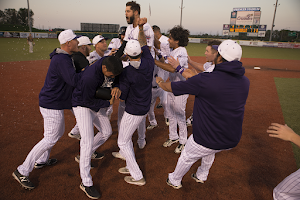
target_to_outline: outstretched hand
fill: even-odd
[[[271,123],[271,126],[268,127],[267,133],[269,133],[269,136],[281,139],[285,141],[292,141],[292,139],[296,134],[292,129],[285,124],[285,125],[280,124],[276,123]]]

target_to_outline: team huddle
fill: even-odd
[[[79,164],[81,181],[80,188],[92,199],[100,199],[100,194],[94,186],[90,172],[93,167],[90,159],[101,159],[105,154],[95,151],[108,140],[112,133],[110,119],[115,101],[119,101],[118,114],[118,136],[117,143],[120,150],[112,153],[113,156],[126,161],[126,165],[118,170],[122,174],[128,175],[123,178],[127,183],[141,186],[147,183],[136,160],[132,140],[133,133],[137,130],[138,134],[137,144],[140,149],[146,148],[146,130],[151,130],[158,126],[155,116],[154,109],[158,97],[164,110],[165,123],[169,126],[169,137],[162,145],[167,148],[176,143],[175,153],[180,154],[175,170],[167,176],[167,184],[176,189],[182,188],[181,181],[183,177],[197,160],[202,159],[201,165],[191,176],[198,184],[206,181],[217,152],[234,148],[239,142],[242,132],[242,126],[245,106],[249,90],[249,79],[244,76],[245,70],[240,61],[242,54],[242,46],[231,40],[226,40],[222,42],[215,40],[208,43],[205,53],[207,63],[201,64],[193,61],[189,58],[186,48],[188,44],[189,31],[177,25],[169,31],[169,37],[162,35],[159,27],[155,25],[151,27],[146,18],[140,18],[140,5],[132,1],[126,4],[125,16],[129,27],[120,27],[119,38],[113,38],[108,46],[104,37],[100,35],[95,36],[92,41],[86,36],[76,36],[71,29],[60,32],[58,39],[61,47],[56,49],[50,54],[51,61],[44,85],[39,95],[39,101],[40,111],[44,119],[44,138],[34,146],[24,161],[11,175],[26,189],[32,189],[36,186],[27,178],[32,170],[55,164],[57,160],[49,157],[52,148],[65,132],[64,113],[65,108],[71,110],[76,119],[76,126],[68,133],[69,137],[80,140],[80,154],[74,158]],[[195,95],[193,114],[189,119],[193,119],[193,133],[188,138],[185,109],[189,94]],[[146,119],[148,115],[149,124],[146,128]],[[95,51],[91,52],[91,45],[95,46]],[[94,126],[98,132],[94,135]],[[189,63],[194,70],[188,68]]]

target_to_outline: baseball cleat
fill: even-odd
[[[151,125],[151,124],[147,126],[147,130],[151,130],[158,126],[157,124],[155,125]]]
[[[92,186],[88,187],[83,185],[83,183],[80,184],[80,189],[84,191],[87,196],[92,199],[99,199],[101,197],[100,193],[96,190],[94,186]]]
[[[174,140],[168,139],[167,141],[163,143],[164,148],[165,147],[169,147],[173,144],[179,142],[179,139]]]
[[[146,143],[146,140],[143,144],[139,144],[138,142],[139,149],[143,149],[145,147]]]
[[[53,165],[57,163],[57,159],[53,158],[54,159],[48,159],[46,163],[38,164],[40,163],[35,163],[34,168],[37,169],[47,166]]]
[[[192,178],[198,183],[203,183],[205,182],[197,178],[196,174],[192,173],[194,174],[191,174],[191,178]]]
[[[101,159],[105,156],[104,155],[103,153],[99,153],[95,151],[92,155],[91,158],[92,159]]]
[[[22,173],[21,175],[17,169],[12,173],[13,178],[19,182],[23,188],[30,190],[35,188],[35,187],[32,182],[30,182],[29,178],[27,176],[23,176]]]
[[[125,157],[124,157],[118,152],[112,152],[112,155],[116,158],[117,158],[121,159],[125,161],[126,160]]]
[[[146,183],[145,179],[143,178],[137,181],[131,176],[128,176],[124,177],[124,179],[127,183],[136,185],[141,186],[145,185]]]
[[[167,184],[175,189],[179,189],[183,186],[182,185],[176,186],[171,183],[168,177],[166,181]]]
[[[165,122],[168,127],[170,123],[169,122],[169,118],[165,118]]]
[[[122,174],[130,174],[129,170],[125,167],[123,167],[119,169],[118,172]]]
[[[158,103],[156,107],[157,109],[158,107],[158,109],[163,107],[162,104],[163,103]]]
[[[174,152],[178,154],[181,153],[184,148],[184,146],[186,145],[182,144],[179,143]]]
[[[75,138],[73,139],[81,140],[81,138],[80,134],[74,134],[71,132],[69,132],[68,135],[70,138]]]

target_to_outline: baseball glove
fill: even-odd
[[[100,87],[96,90],[95,98],[100,99],[106,100],[110,100],[112,98],[111,93],[111,92],[110,88],[106,88]]]

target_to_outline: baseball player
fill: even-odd
[[[142,185],[147,184],[140,169],[136,161],[132,141],[132,135],[141,123],[145,124],[145,117],[150,108],[152,83],[154,66],[154,61],[149,49],[146,44],[146,40],[143,29],[143,25],[146,21],[146,17],[139,20],[139,41],[133,40],[128,41],[125,48],[124,53],[129,56],[130,61],[130,65],[126,67],[120,78],[120,88],[122,92],[120,99],[125,101],[125,112],[121,120],[118,138],[118,144],[121,154],[126,158],[126,167],[120,168],[119,172],[123,174],[131,174],[123,179],[129,184]]]
[[[175,95],[190,94],[195,95],[195,100],[193,112],[194,119],[193,128],[193,132],[189,138],[179,158],[174,172],[168,175],[167,184],[176,189],[182,188],[181,181],[184,175],[188,172],[190,168],[197,160],[201,159],[201,166],[199,166],[197,172],[191,176],[197,183],[204,183],[207,179],[208,173],[214,161],[216,153],[224,150],[228,150],[235,147],[239,143],[242,132],[242,126],[245,106],[249,91],[249,87],[250,83],[248,78],[244,76],[245,70],[240,61],[242,54],[242,49],[240,45],[231,40],[224,40],[218,47],[218,55],[214,61],[215,65],[214,71],[210,73],[203,73],[195,74],[185,81],[171,82],[164,82],[162,78],[157,77],[157,82],[160,87],[165,90],[171,92]],[[190,71],[184,68],[180,66],[173,66],[178,72],[187,78],[186,74]]]
[[[117,49],[119,49],[121,46],[124,40],[126,29],[127,27],[125,26],[121,26],[123,27],[120,27],[118,35],[118,38],[113,38],[108,46],[108,50]]]
[[[300,199],[300,169],[298,169],[298,170],[287,177],[274,188],[273,192],[273,196],[274,200],[283,200],[287,199],[292,200]],[[276,123],[271,123],[267,131],[268,132],[270,137],[273,137],[292,142],[299,147],[300,147],[300,136],[294,132],[291,128],[286,125],[287,124],[283,125]]]
[[[205,51],[206,63],[204,64],[198,63],[190,59],[190,57],[188,57],[188,62],[191,66],[197,70],[204,72],[212,72],[215,66],[213,63],[213,62],[216,57],[218,53],[217,49],[215,49],[211,46],[216,45],[220,45],[221,43],[221,41],[217,40],[212,40],[210,41],[209,41]],[[193,115],[192,115],[186,120],[187,126],[192,126],[193,119]],[[169,58],[168,61],[169,63],[172,62],[172,58]]]
[[[132,40],[138,40],[139,34],[139,25],[138,25],[140,17],[140,5],[135,2],[136,1],[132,1],[126,3],[125,15],[127,22],[129,25],[126,29],[124,40],[124,41],[118,52],[116,54],[120,57],[124,54],[123,53],[122,51],[122,55],[120,53],[127,43],[127,41]],[[151,27],[148,23],[144,23],[143,28],[144,34],[146,38],[147,45],[151,50],[151,55],[155,57],[154,49],[152,48],[154,44],[154,35],[153,31]],[[143,120],[143,124],[142,122],[137,128],[138,134],[138,140],[137,142],[140,149],[142,149],[145,147],[146,143],[145,139],[146,135],[145,136],[146,128],[146,123],[145,125],[146,120]],[[120,123],[124,113],[125,109],[125,105],[124,101],[119,103],[118,114],[118,127],[120,127]],[[125,158],[122,154],[122,152],[112,152],[113,157],[120,158],[120,159],[125,160]],[[126,67],[129,64],[125,64]]]
[[[94,45],[95,49],[93,52],[89,53],[89,54],[86,58],[88,61],[90,65],[105,56],[109,56],[115,53],[115,49],[107,50],[106,37],[105,39],[102,35],[98,35],[94,37],[93,40],[92,44]],[[77,123],[73,128],[68,134],[69,137],[74,138],[80,140],[80,134],[79,129]],[[106,77],[105,86],[103,87],[111,87],[111,84],[112,86],[114,80],[112,78]],[[104,154],[103,154],[96,152],[92,155],[93,159],[99,159],[103,158]],[[108,110],[110,109],[112,109],[112,104],[108,109],[107,114],[108,116],[113,112]],[[95,125],[98,130],[99,130],[97,125]]]
[[[178,146],[175,149],[175,153],[181,153],[184,147],[187,140],[187,131],[185,111],[187,101],[188,97],[188,94],[184,94],[176,97],[173,93],[168,93],[167,100],[170,105],[169,126],[169,139],[162,145],[165,147],[169,147],[173,144],[179,142]],[[188,68],[188,55],[185,46],[187,46],[188,42],[189,31],[179,26],[176,26],[170,30],[169,43],[171,48],[174,50],[169,55],[175,58],[178,58],[180,63],[183,68]],[[162,61],[155,60],[155,64],[160,67],[172,73],[169,73],[169,78],[171,82],[182,81],[186,79],[179,73],[174,73],[175,69],[169,64],[161,62]],[[179,127],[179,135],[177,132],[177,124]]]
[[[114,49],[108,50],[107,44],[106,41],[109,38],[106,38],[101,35],[98,35],[93,38],[92,42],[95,48],[96,49],[92,52],[90,54],[87,58],[90,64],[91,64],[105,56],[109,56],[114,54],[116,51],[116,49]]]
[[[30,32],[29,35],[27,38],[27,42],[29,46],[29,53],[33,53],[33,48],[34,44],[35,44],[32,36]]]
[[[120,48],[124,40],[126,29],[127,27],[125,26],[121,26],[123,27],[120,27],[119,31],[118,38],[113,38],[108,46],[108,50],[111,51],[111,50],[115,50],[114,52]],[[109,116],[109,119],[111,119],[111,116],[113,111],[113,107],[114,106],[110,105],[107,111],[107,115]],[[126,62],[122,62],[124,68],[125,67],[129,64]]]
[[[60,43],[60,48],[55,49],[50,55],[51,60],[44,85],[39,95],[39,101],[40,111],[44,120],[44,138],[34,146],[27,156],[24,162],[13,172],[12,176],[26,189],[32,189],[35,187],[28,177],[33,168],[40,168],[55,164],[58,159],[49,159],[50,152],[52,148],[61,137],[65,131],[64,114],[64,109],[71,109],[71,98],[72,92],[78,81],[79,77],[75,70],[71,54],[78,51],[78,46],[77,36],[70,29],[63,31],[59,34],[58,39]]]
[[[113,78],[121,73],[123,69],[122,63],[120,59],[114,56],[107,57],[104,57],[93,64],[85,68],[85,70],[81,73],[81,77],[72,94],[72,106],[80,132],[81,137],[80,144],[80,156],[77,156],[80,166],[80,174],[82,181],[80,188],[85,192],[87,196],[94,199],[101,196],[93,186],[92,178],[90,172],[91,165],[90,165],[93,152],[107,140],[112,133],[110,122],[106,113],[109,106],[110,102],[106,100],[98,99],[95,96],[97,88],[105,86],[106,77]],[[117,86],[112,88],[111,94],[112,98],[119,98],[120,94],[119,88]],[[94,128],[93,124],[97,125],[99,132],[94,136]]]
[[[150,109],[148,113],[149,126],[147,126],[147,129],[150,130],[156,127],[157,127],[157,122],[155,118],[154,109],[157,97],[159,97],[161,103],[164,108],[164,112],[165,122],[168,126],[169,124],[168,114],[169,110],[169,106],[167,102],[167,93],[156,85],[155,76],[153,80],[152,97]],[[155,47],[157,50],[157,55],[162,56],[163,56],[165,60],[170,54],[170,49],[168,39],[168,37],[162,35],[158,26],[154,25],[152,28],[154,33],[155,39]],[[163,77],[164,80],[167,80],[169,76],[169,72],[166,71],[161,68],[155,67],[154,72],[154,76],[156,75],[160,77]]]

